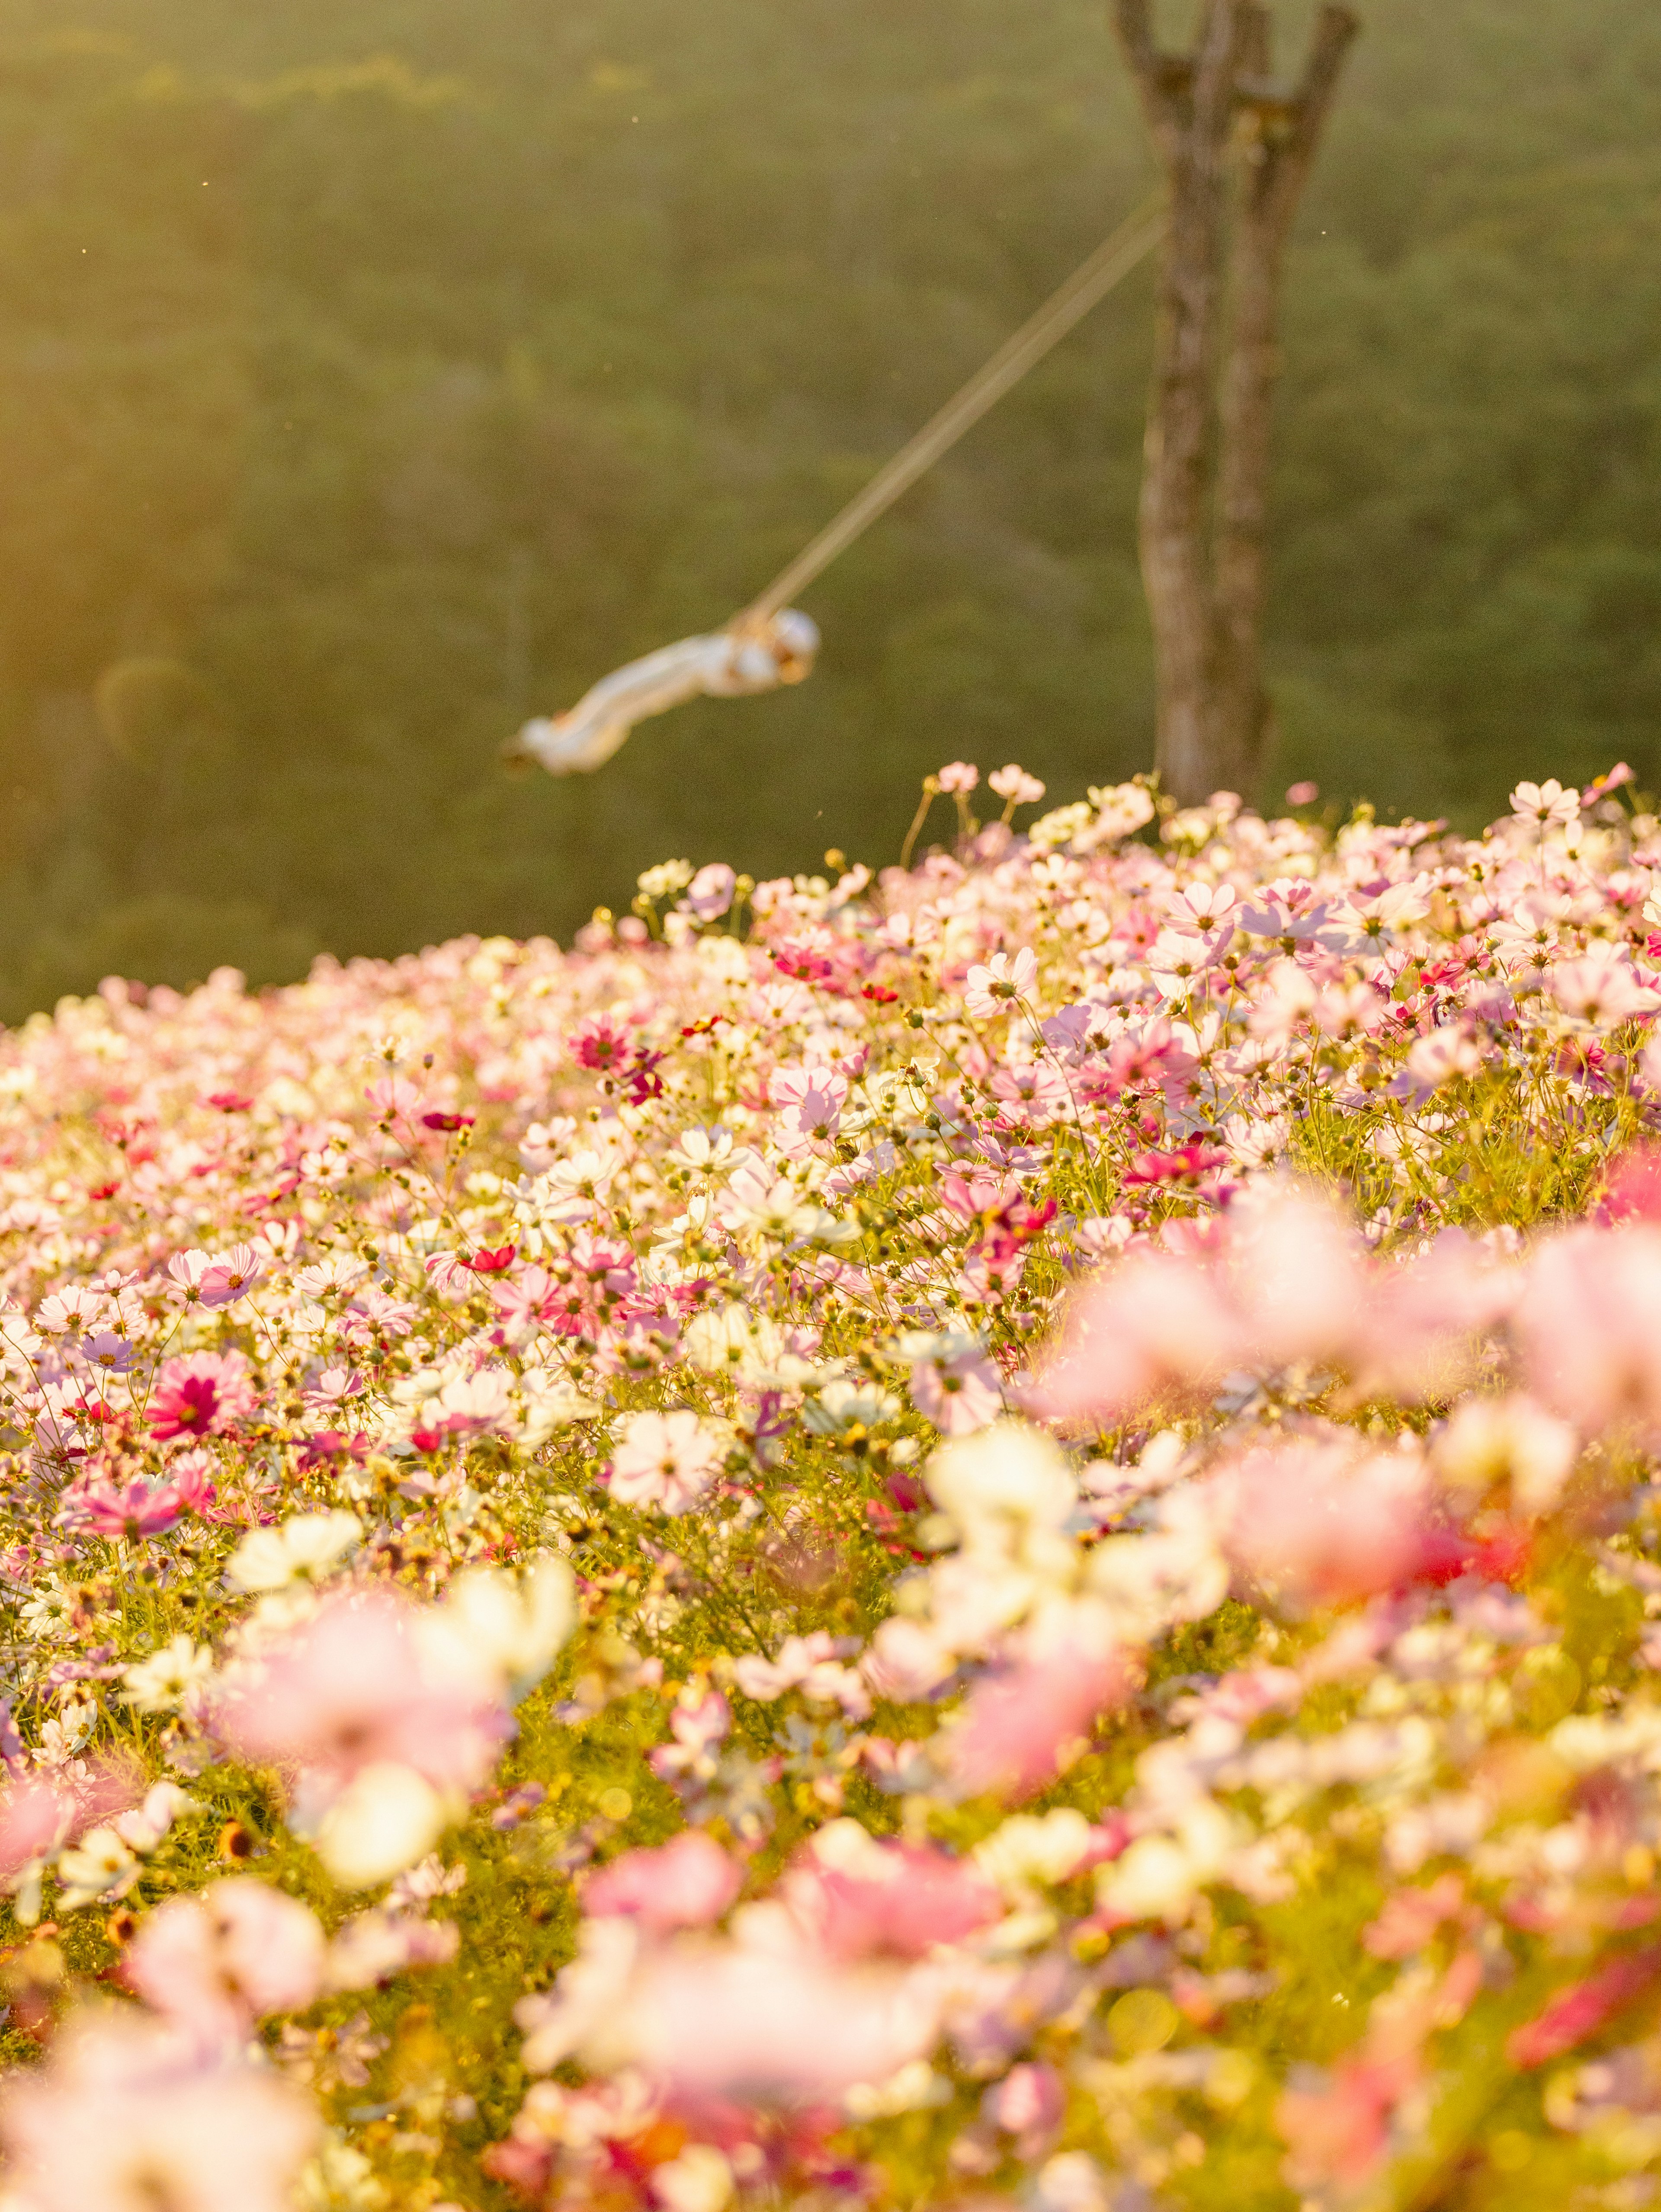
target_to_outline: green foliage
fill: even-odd
[[[693,12],[660,1],[379,0],[231,9],[186,0],[0,0],[0,1011],[13,1017],[116,965],[180,980],[230,959],[259,978],[297,970],[310,950],[393,951],[462,929],[566,932],[670,849],[776,872],[830,846],[895,848],[920,775],[954,755],[1022,761],[1069,790],[1147,764],[1152,702],[1134,538],[1149,285],[1138,277],[812,594],[828,648],[812,683],[782,696],[689,709],[642,734],[593,781],[509,782],[495,749],[526,713],[557,709],[621,659],[725,617],[765,580],[1147,188],[1145,148],[1098,0],[896,11],[873,0],[709,0]],[[1588,771],[1620,753],[1661,774],[1661,505],[1656,489],[1659,27],[1642,0],[1373,0],[1290,264],[1271,653],[1282,739],[1273,775],[1475,820],[1523,773]]]

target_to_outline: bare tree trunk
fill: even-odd
[[[1208,553],[1214,375],[1224,288],[1228,138],[1232,126],[1238,0],[1208,0],[1192,58],[1165,57],[1154,48],[1147,0],[1116,0],[1119,33],[1141,92],[1149,128],[1165,162],[1170,194],[1170,224],[1160,276],[1153,388],[1147,422],[1140,514],[1141,560],[1154,641],[1157,699],[1156,763],[1167,787],[1182,793],[1206,785],[1213,587]]]
[[[1267,536],[1273,400],[1280,368],[1278,314],[1286,240],[1335,89],[1345,52],[1360,27],[1341,5],[1326,4],[1317,18],[1303,83],[1289,100],[1269,82],[1269,13],[1255,2],[1244,7],[1241,47],[1244,64],[1237,87],[1244,114],[1240,143],[1244,170],[1232,243],[1231,327],[1220,388],[1214,572],[1213,679],[1209,704],[1211,769],[1218,784],[1250,793],[1265,768],[1270,707],[1262,668],[1262,635],[1267,580]]]
[[[1160,280],[1155,362],[1147,428],[1140,518],[1141,560],[1153,632],[1158,702],[1156,763],[1167,790],[1189,804],[1223,787],[1248,791],[1261,771],[1269,714],[1261,665],[1270,421],[1277,366],[1277,312],[1284,245],[1356,21],[1341,5],[1322,7],[1302,87],[1290,94],[1269,82],[1269,15],[1261,0],[1206,0],[1196,48],[1188,57],[1161,53],[1153,40],[1148,0],[1114,0],[1116,27],[1167,177],[1171,218]],[[1229,186],[1235,150],[1245,156],[1232,228]]]

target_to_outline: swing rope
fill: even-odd
[[[597,684],[566,714],[528,720],[503,750],[509,762],[535,761],[554,775],[591,772],[612,757],[640,721],[702,696],[739,696],[802,681],[812,666],[819,635],[812,621],[789,603],[869,527],[1150,252],[1165,232],[1164,200],[1154,198],[1134,213],[831,520],[763,592],[717,633],[681,640],[617,670]]]
[[[735,631],[758,625],[788,605],[889,508],[1102,300],[1148,255],[1164,234],[1167,219],[1162,194],[1135,210],[792,561],[727,626]]]

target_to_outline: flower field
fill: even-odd
[[[651,870],[630,917],[597,916],[573,948],[472,939],[252,998],[228,970],[189,996],[115,982],[0,1038],[0,1874],[5,2212],[962,2206],[1061,2212],[1649,2204],[1661,2181],[1661,830],[1619,769],[1584,793],[1527,784],[1481,839],[1430,824],[1259,818],[1227,796],[1185,811],[1133,783],[1052,810],[1019,768],[988,778],[1005,817],[982,826],[973,769],[941,771],[958,838],[915,866],[754,884],[720,865]]]

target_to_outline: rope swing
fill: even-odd
[[[811,618],[788,604],[875,522],[1151,252],[1165,233],[1166,215],[1162,194],[1147,203],[1125,221],[757,597],[718,632],[685,639],[627,665],[596,684],[567,714],[528,720],[505,750],[508,758],[534,761],[556,775],[591,772],[613,756],[637,722],[697,697],[747,696],[803,680],[812,667],[820,637]]]

